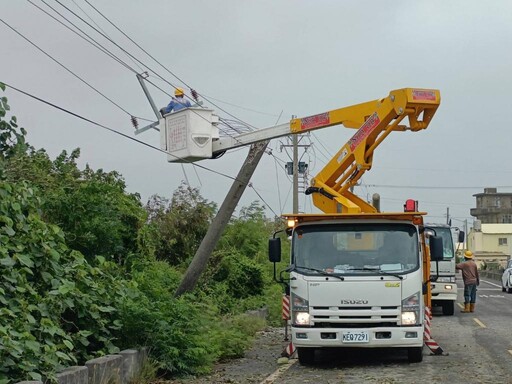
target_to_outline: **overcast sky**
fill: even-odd
[[[87,0],[168,69],[163,69],[118,32],[84,0],[59,0],[88,22],[97,24],[119,45],[145,64],[140,66],[53,0],[44,0],[138,72],[150,69],[150,80],[171,94],[174,88],[160,80],[151,70],[177,86],[192,87],[217,105],[204,102],[224,118],[229,113],[259,129],[288,121],[292,115],[306,116],[387,96],[391,90],[407,87],[439,88],[443,100],[428,130],[391,134],[375,152],[372,170],[366,173],[356,193],[366,199],[379,192],[383,211],[401,211],[406,198],[419,200],[420,209],[429,212],[429,222],[445,222],[448,206],[455,226],[472,220],[469,210],[476,205],[473,194],[483,192],[483,187],[497,187],[500,192],[512,192],[512,142],[508,118],[512,105],[512,2],[508,0],[368,1],[361,0],[185,1],[163,0],[156,1]],[[6,91],[13,112],[28,132],[28,141],[37,148],[45,148],[53,158],[63,150],[81,147],[81,168],[87,163],[95,169],[117,170],[125,177],[129,192],[140,192],[144,202],[153,194],[170,197],[184,179],[200,190],[203,197],[221,204],[233,180],[206,170],[167,162],[164,154],[55,110],[11,90]],[[0,0],[1,19],[112,100],[130,114],[154,120],[154,115],[134,73],[84,41],[27,1]],[[152,145],[159,146],[159,135],[154,129],[135,137],[128,114],[98,94],[0,22],[0,80]],[[292,211],[291,183],[282,166],[292,155],[285,138],[271,141],[272,155],[264,155],[251,183],[274,213]],[[355,132],[340,126],[321,130],[302,142],[313,144],[301,155],[313,177]],[[222,159],[201,161],[202,166],[235,177],[248,150],[229,151]],[[149,84],[152,96],[161,108],[167,104],[170,97]],[[240,204],[246,206],[260,197],[248,187]],[[314,212],[308,196],[300,196],[300,210]],[[30,0],[35,4],[58,16],[40,0]]]

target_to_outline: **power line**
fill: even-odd
[[[88,35],[81,29],[75,25],[71,23],[71,25],[80,31],[84,35],[82,35],[45,10],[30,0],[27,0],[29,3],[41,11],[81,38],[101,51],[105,54],[119,63],[132,72],[137,73],[133,68],[109,51],[99,43]],[[69,22],[63,15],[48,4],[44,0],[40,0],[56,13],[64,19]]]
[[[98,27],[101,31],[107,35],[106,33],[93,19],[75,0],[72,0],[72,1],[85,15],[88,19]],[[141,72],[144,72],[144,69],[136,62],[130,57],[128,56],[129,59],[139,68]]]
[[[92,45],[130,70],[135,73],[137,72],[113,53],[99,43],[88,34],[43,0],[42,2],[69,23],[83,33],[86,37],[83,36],[63,23],[35,4],[28,0],[30,4],[31,4],[67,28]],[[55,59],[50,55],[26,38],[24,36],[9,25],[3,22],[30,43],[54,61],[87,85],[118,107],[131,116],[132,115],[95,88]],[[103,31],[101,32],[70,9],[57,0],[56,0],[58,4],[67,10],[101,35],[115,45],[131,58],[135,59],[140,63],[144,65],[141,61],[136,58],[116,43]],[[164,81],[174,87],[174,86],[148,67],[153,72]],[[150,55],[138,45],[136,45],[140,48],[163,67],[164,66]],[[84,10],[75,3],[86,15],[94,24],[94,22]],[[221,108],[220,109],[232,116],[239,121],[243,121],[229,113]],[[92,123],[96,123],[91,120],[86,120]],[[164,67],[169,72],[176,77],[174,74]],[[198,167],[207,169],[208,168],[200,166]],[[108,129],[108,127],[103,126],[103,128]],[[122,33],[127,37],[130,38],[126,34]],[[95,23],[100,29],[99,25]],[[115,27],[121,32],[119,28]],[[185,84],[182,80],[177,78]],[[78,115],[75,117],[82,117]],[[102,125],[98,124],[96,125],[100,126]],[[152,120],[144,119],[150,121]],[[89,5],[92,5],[88,2]]]
[[[275,212],[270,206],[263,198],[260,194],[254,187],[251,181],[250,183],[249,181],[248,186],[253,189],[256,194],[262,201],[272,212],[276,217],[279,216],[279,215],[275,213]]]
[[[106,48],[58,11],[43,0],[41,1],[70,24],[84,34],[87,38],[81,35],[44,10],[28,0],[33,5],[73,32],[110,57],[117,61],[132,72],[138,74],[135,70]],[[176,88],[175,86],[170,83],[157,73],[132,55],[118,44],[113,41],[103,30],[101,32],[70,9],[57,0],[56,0],[59,4],[99,34],[123,51],[129,58],[134,59],[144,65],[150,70],[157,75],[158,78]],[[161,66],[174,76],[177,77],[148,53],[144,49],[134,42],[134,43],[154,60],[158,62]],[[220,118],[221,121],[235,132],[240,133],[240,132],[229,124],[227,120]],[[236,139],[231,133],[219,126],[219,130],[226,135]],[[170,97],[173,97],[168,93],[147,79],[144,79]],[[133,41],[102,14],[100,13],[105,19],[128,38]],[[224,110],[222,110],[232,116],[239,121],[243,123],[243,121]],[[79,7],[93,23],[94,22],[84,10]],[[197,114],[197,112],[193,111],[195,113],[202,119],[207,120],[201,115]],[[143,120],[151,121],[152,120],[140,118]],[[99,29],[99,25],[95,23],[98,27]],[[182,80],[177,78],[185,84]],[[97,12],[100,12],[96,9]]]
[[[167,83],[175,89],[178,88],[166,80],[160,75],[155,71],[148,66],[143,63],[138,59],[119,45],[109,37],[100,31],[78,15],[72,10],[63,4],[58,0],[54,0],[69,12],[79,19],[120,49],[125,53],[146,67],[158,77]],[[120,32],[147,55],[178,80],[190,89],[192,89],[189,85],[164,66],[150,54],[132,39],[86,0],[85,1],[103,17]],[[250,127],[256,128],[228,112],[214,103],[205,98],[209,102],[220,110],[237,120]],[[185,95],[186,97],[190,99],[189,95]]]
[[[150,68],[141,61],[124,49],[118,44],[113,41],[104,31],[100,31],[67,7],[58,1],[57,2],[72,14],[113,44],[123,51],[133,61],[134,59],[146,67],[155,74],[158,78],[175,88],[175,86],[166,80],[155,71]],[[98,42],[79,27],[55,9],[49,5],[44,0],[40,0],[55,12],[73,26],[79,30],[98,45],[102,47],[102,51],[123,65],[134,73],[138,74],[134,69],[130,67],[118,57]],[[172,95],[162,89],[152,82],[147,79],[145,80],[170,97],[172,97]],[[219,128],[225,134],[232,137],[232,135],[225,131]],[[194,112],[199,117],[205,120],[205,117]],[[230,125],[225,120],[221,119],[225,125]],[[94,46],[99,49],[98,46],[85,39]],[[187,96],[185,97],[189,98],[191,97]]]
[[[277,165],[277,161],[274,156],[274,161],[276,178],[277,190],[278,194],[279,206],[279,210],[282,215],[283,212],[283,207],[281,202],[281,198],[279,182],[279,174]]]
[[[45,10],[28,0],[30,4],[31,4],[58,22],[101,51],[110,57],[115,60],[126,68],[136,74],[138,73],[137,71],[124,62],[118,57],[106,48],[71,21],[50,5],[45,2],[45,0],[41,0],[42,2],[56,13],[74,27],[84,34],[86,37],[81,35],[67,25],[63,23]],[[170,97],[172,97],[171,95],[147,79],[145,80]],[[139,119],[149,121],[153,121],[148,119],[138,117]],[[227,135],[230,135],[223,130],[220,126],[219,129]],[[206,120],[203,116],[199,115],[198,116],[203,119]],[[111,41],[111,39],[102,34]],[[184,174],[186,172],[183,170]]]
[[[140,144],[171,156],[182,161],[190,164],[195,167],[203,169],[207,171],[230,179],[246,185],[252,188],[257,195],[268,208],[277,216],[278,216],[269,204],[267,203],[256,189],[252,183],[244,183],[236,178],[226,174],[192,162],[174,155],[162,149],[129,136],[119,131],[97,122],[73,112],[48,101],[15,87],[7,83],[2,82],[5,86],[33,99],[52,107],[77,118],[104,129]]]
[[[451,169],[443,168],[445,169],[425,168],[421,168],[399,167],[384,167],[378,165],[372,168],[377,168],[401,170],[414,171],[419,171],[426,172],[424,171],[439,172],[471,172],[471,174],[478,173],[483,173],[487,174],[492,173],[497,173],[501,174],[506,173],[512,173],[512,170],[501,170],[503,169],[493,171],[488,169],[483,170],[467,169]]]
[[[96,92],[111,103],[124,112],[130,116],[134,116],[132,114],[111,99],[78,75],[68,68],[38,46],[2,19],[0,19],[0,23],[1,22],[21,37],[41,52],[64,69]]]
[[[403,185],[386,185],[372,184],[368,184],[368,187],[388,188],[393,189],[403,188],[412,189],[447,189],[445,190],[454,189],[483,189],[488,187],[486,186],[425,186]],[[512,186],[496,186],[496,188],[501,188],[508,189],[512,188]]]
[[[249,108],[242,106],[218,99],[208,95],[202,94],[201,95],[206,99],[210,99],[237,108],[251,112],[272,117],[278,117],[278,118],[282,115],[282,111],[280,115],[273,114],[266,112],[264,112]]]
[[[198,164],[193,163],[183,158],[174,155],[162,149],[132,137],[119,131],[102,124],[66,109],[48,101],[15,87],[7,83],[3,82],[7,87],[45,104],[80,119],[116,134],[140,144],[171,156],[178,160],[188,163],[192,164],[194,166],[208,171],[225,177],[235,181],[235,180],[241,182],[234,177],[233,177],[223,173],[203,166]]]

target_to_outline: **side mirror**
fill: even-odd
[[[465,232],[463,231],[459,231],[458,234],[458,243],[464,243],[465,241]]]
[[[275,263],[277,263],[281,261],[281,240],[278,236],[277,238],[273,238],[269,239],[269,261]]]
[[[430,252],[431,261],[442,261],[443,259],[443,241],[442,237],[437,236],[433,236],[429,238],[429,242]]]

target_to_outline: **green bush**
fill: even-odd
[[[258,264],[241,253],[233,251],[229,254],[225,255],[220,262],[217,270],[213,275],[213,280],[218,283],[226,284],[229,294],[235,299],[247,298],[247,297],[260,295],[264,292],[265,281],[262,267]]]
[[[202,198],[198,190],[182,185],[170,201],[155,197],[143,211],[137,194],[126,194],[124,181],[119,173],[78,169],[76,161],[80,153],[78,149],[68,155],[64,150],[53,162],[43,149],[35,150],[25,142],[26,130],[18,127],[16,118],[4,119],[9,109],[6,97],[0,98],[0,384],[24,380],[53,380],[57,371],[67,366],[81,363],[90,358],[119,351],[119,347],[149,346],[154,363],[149,366],[171,374],[201,374],[209,371],[216,360],[242,356],[255,332],[263,326],[262,321],[238,314],[265,305],[269,293],[273,296],[276,285],[271,285],[267,267],[261,266],[270,226],[263,214],[263,208],[256,203],[242,210],[240,218],[232,220],[223,241],[212,260],[203,289],[177,299],[173,296],[182,276],[172,265],[183,267],[194,254],[216,210],[216,205]]]
[[[243,357],[246,350],[250,347],[255,335],[257,331],[263,329],[266,323],[263,319],[252,317],[242,314],[221,319],[217,324],[217,328],[213,330],[212,340],[219,345],[219,354],[218,358],[221,360]]]
[[[123,322],[124,344],[131,347],[145,345],[150,346],[150,354],[157,362],[158,368],[168,374],[201,374],[209,372],[214,362],[219,354],[217,345],[208,337],[211,324],[217,321],[207,306],[185,296],[175,299],[162,300],[157,301],[151,300],[143,292],[127,301],[122,309],[123,315]]]
[[[9,382],[6,376],[14,380],[52,378],[56,370],[84,360],[94,354],[108,353],[116,351],[113,341],[115,332],[120,326],[115,309],[124,296],[123,282],[108,272],[108,268],[115,268],[105,263],[100,268],[91,266],[79,252],[69,250],[64,241],[64,233],[56,226],[45,223],[40,216],[40,202],[33,190],[24,183],[19,185],[0,182],[0,302],[3,306],[0,310],[0,383]]]

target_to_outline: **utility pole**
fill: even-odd
[[[464,249],[467,250],[468,250],[468,240],[467,242],[468,236],[468,221],[466,218],[464,221],[465,237],[465,244]]]
[[[446,216],[447,217],[446,222],[447,225],[450,225],[450,220],[449,207],[447,207],[447,211]]]
[[[293,214],[298,213],[299,209],[298,198],[298,135],[292,135],[293,155],[293,210]]]
[[[192,291],[195,287],[202,273],[207,266],[207,262],[232,215],[260,160],[265,151],[269,140],[256,143],[251,146],[247,157],[220,208],[217,214],[211,224],[184,276],[174,296],[178,297],[185,293]]]

